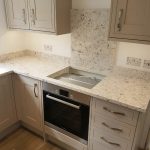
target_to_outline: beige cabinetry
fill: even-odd
[[[70,12],[72,5],[72,0],[24,0],[6,0],[5,7],[6,5],[6,12],[8,27],[11,29],[26,29],[36,31],[40,31],[47,32],[55,34],[62,34],[69,33],[70,31]]]
[[[112,0],[111,16],[110,23],[110,30],[109,37],[112,39],[116,39],[124,41],[128,41],[142,43],[149,43],[150,41],[150,27],[149,29],[150,23],[150,0]]]
[[[8,76],[4,76],[0,77],[0,132],[1,132],[11,126],[15,123],[17,122],[16,112],[14,100],[13,96],[12,81],[11,75],[6,75]]]
[[[91,120],[90,129],[89,144],[90,150],[133,150],[134,137],[135,137],[137,123],[138,121],[139,113],[135,111],[107,102],[97,99],[93,99],[91,103]]]
[[[54,0],[29,0],[29,4],[30,10],[29,12],[31,17],[30,16],[31,29],[34,30],[55,32],[55,21],[54,14],[55,16],[55,12],[54,8],[55,10],[54,4],[55,6]]]
[[[29,29],[28,15],[28,11],[27,0],[6,0],[5,2],[7,10],[6,13],[7,11],[7,23],[9,28],[22,29]]]
[[[20,120],[29,125],[39,130],[42,130],[42,103],[41,90],[41,86],[40,81],[38,81],[34,79],[22,76],[16,75],[14,75],[14,91],[16,104],[17,108],[17,112],[19,120]]]

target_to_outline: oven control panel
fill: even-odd
[[[82,93],[78,92],[62,87],[57,86],[49,83],[45,83],[44,81],[43,86],[43,90],[47,91],[48,92],[54,93],[55,94],[60,95],[64,97],[69,98],[75,101],[88,105],[90,105],[91,96],[86,95]]]

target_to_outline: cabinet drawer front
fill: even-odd
[[[133,140],[134,135],[135,131],[135,127],[119,121],[108,118],[106,118],[95,113],[95,115],[94,113],[92,117],[93,119],[93,127],[96,127],[97,129],[97,131],[93,132],[93,136],[95,137],[95,133],[97,132],[98,133],[102,131],[109,133],[110,135],[114,135],[119,137],[128,139],[129,140]]]
[[[100,114],[106,116],[104,117],[108,117],[112,119],[118,120],[122,122],[123,122],[136,126],[136,125],[138,118],[138,112],[134,111],[118,105],[112,104],[111,103],[102,101],[103,100],[94,99],[92,106],[93,111],[94,111]]]
[[[112,143],[110,144],[107,142],[111,142],[106,140],[110,139],[106,137],[106,136],[102,138],[104,138],[104,140],[100,139],[100,140],[95,139],[91,140],[90,146],[90,150],[131,150],[132,145],[131,144],[129,141],[123,141],[116,139],[111,140]],[[121,145],[119,146],[115,145],[114,143]]]

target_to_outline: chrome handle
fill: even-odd
[[[123,132],[123,130],[122,129],[114,128],[111,127],[104,122],[103,121],[102,125],[114,131]]]
[[[47,98],[54,101],[67,105],[76,109],[80,109],[80,106],[75,105],[71,103],[69,103],[65,101],[63,101],[57,98],[47,95],[46,94],[46,98]]]
[[[31,12],[32,16],[31,14],[33,24],[35,25],[36,16],[35,15],[35,10],[33,9],[31,9]]]
[[[113,114],[122,116],[126,116],[124,113],[111,111],[111,110],[106,107],[103,107],[104,110],[108,112]]]
[[[121,145],[120,144],[111,142],[107,140],[103,137],[101,137],[102,140],[107,143],[114,146],[121,147]]]
[[[122,29],[122,23],[123,11],[125,10],[121,9],[119,11],[118,20],[118,24],[117,25],[118,31],[121,31]]]
[[[36,88],[39,86],[36,84],[34,84],[34,94],[37,99],[38,97],[38,96],[36,92]]]
[[[25,24],[27,24],[26,19],[26,10],[24,9],[22,9],[23,16],[23,20]]]

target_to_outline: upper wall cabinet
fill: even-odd
[[[54,17],[55,13],[54,0],[30,0],[29,3],[30,8],[30,12],[29,12],[31,17],[30,18],[30,24],[31,22],[30,26],[32,30],[37,30],[48,31],[55,32],[55,19]]]
[[[47,32],[55,34],[62,34],[69,33],[70,31],[70,12],[72,5],[72,0],[5,0],[6,12],[8,27],[11,29],[25,29],[29,30]]]
[[[7,19],[8,27],[11,28],[27,29],[29,29],[28,15],[28,11],[27,0],[6,0],[7,15]]]
[[[123,41],[128,41],[142,43],[150,43],[150,0],[112,0],[111,17],[110,23],[110,27],[109,38],[111,39],[115,39]]]

